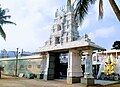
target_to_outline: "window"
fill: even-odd
[[[55,40],[55,42],[56,44],[60,44],[60,37],[56,37]]]
[[[57,31],[60,31],[61,29],[61,27],[58,23],[57,25]]]
[[[73,37],[73,41],[77,40],[77,38]]]

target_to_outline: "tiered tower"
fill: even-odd
[[[46,45],[54,45],[61,44],[73,41],[78,40],[79,36],[79,33],[77,29],[78,29],[78,23],[74,18],[74,9],[71,5],[71,0],[68,0],[67,4],[67,8],[65,9],[59,10],[57,9],[55,13],[54,23],[51,30],[51,34],[49,39],[46,43]]]

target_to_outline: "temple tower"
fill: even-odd
[[[54,22],[54,23],[51,30],[51,34],[49,39],[46,43],[46,45],[55,45],[69,42],[73,41],[78,40],[79,36],[79,33],[77,29],[78,29],[78,23],[75,19],[74,21],[74,9],[71,5],[71,0],[68,0],[67,3],[67,8],[66,8],[59,10],[57,9],[55,13]]]

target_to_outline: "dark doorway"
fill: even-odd
[[[83,72],[82,73],[84,77],[85,69],[85,65],[81,65],[82,69]]]
[[[92,66],[93,70],[93,74],[94,78],[98,78],[97,77],[99,70],[99,66],[101,65],[97,64]]]
[[[68,76],[67,75],[68,61],[68,53],[60,53],[59,57],[55,58],[55,79],[64,79]]]

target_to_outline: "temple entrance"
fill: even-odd
[[[67,74],[68,62],[68,53],[64,52],[66,53],[60,53],[58,57],[56,58],[55,59],[55,75],[54,73],[55,77],[54,75],[55,79],[66,79],[67,78]]]

